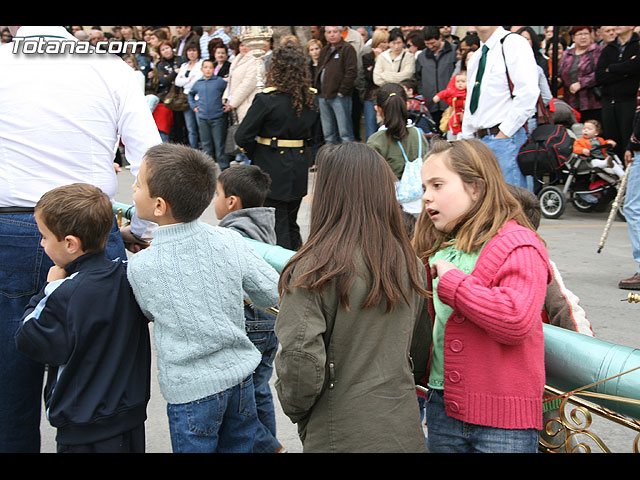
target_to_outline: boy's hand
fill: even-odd
[[[67,277],[67,273],[65,269],[62,267],[55,265],[49,269],[49,271],[47,277],[47,282],[50,283],[57,280],[63,279]]]
[[[120,229],[124,244],[126,249],[133,253],[136,253],[149,246],[150,242],[143,240],[138,237],[134,236],[130,229],[130,225],[126,225]]]

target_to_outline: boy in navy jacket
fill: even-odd
[[[17,350],[40,362],[49,365],[45,394],[46,413],[51,425],[57,428],[57,452],[117,453],[145,452],[144,426],[147,404],[150,397],[150,366],[151,358],[148,322],[137,305],[126,276],[126,259],[108,260],[104,251],[113,220],[113,209],[108,197],[98,188],[85,184],[73,184],[54,189],[44,195],[35,207],[35,218],[42,237],[41,244],[54,264],[48,274],[47,283],[41,292],[33,297],[27,306],[16,335]]]

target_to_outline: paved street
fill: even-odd
[[[581,213],[568,204],[564,215],[558,220],[543,219],[539,232],[546,242],[551,259],[555,261],[563,276],[566,286],[578,296],[598,338],[611,342],[640,349],[640,304],[631,304],[625,301],[628,293],[617,288],[619,280],[629,277],[635,272],[636,266],[632,258],[629,238],[625,223],[616,220],[611,229],[602,253],[597,253],[599,243],[608,212]],[[159,391],[154,377],[147,429],[147,453],[166,453],[171,452],[165,408],[166,404]],[[631,433],[622,431],[605,424],[602,428],[602,436],[614,452],[632,452]],[[294,425],[279,411],[278,424],[280,439],[289,452],[302,452]],[[134,179],[126,168],[119,176],[120,188],[116,200],[131,203],[131,185]],[[55,432],[43,416],[42,427],[43,436],[42,452],[55,452]],[[304,239],[308,231],[308,219],[311,195],[304,199],[300,219]],[[212,206],[204,214],[204,220],[213,224],[217,223]],[[153,366],[153,377],[156,372]]]

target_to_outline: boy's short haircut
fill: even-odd
[[[39,215],[46,226],[56,237],[59,242],[69,235],[77,236],[82,244],[82,250],[87,253],[99,253],[106,248],[110,232],[114,224],[114,215],[112,203],[107,195],[97,187],[83,183],[76,183],[55,188],[45,193],[37,203],[34,212]]]
[[[510,184],[507,184],[509,190],[512,195],[520,204],[525,214],[536,231],[539,228],[542,212],[539,200],[535,194],[528,190],[522,187]]]
[[[400,84],[406,88],[411,89],[415,95],[417,92],[417,82],[416,80],[411,78],[412,79],[406,79],[401,81]]]
[[[222,172],[218,178],[226,197],[233,195],[239,197],[242,203],[242,208],[247,208],[262,207],[270,190],[271,180],[270,176],[259,167],[255,165],[248,165],[242,164],[227,169]]]
[[[162,197],[170,207],[172,216],[179,222],[190,222],[200,218],[205,209],[210,205],[214,196],[216,187],[216,168],[214,160],[204,152],[184,145],[171,143],[162,143],[149,149],[145,155],[147,177],[146,181],[150,197]]]

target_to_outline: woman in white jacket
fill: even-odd
[[[183,88],[183,94],[188,95],[193,85],[198,80],[204,76],[201,69],[202,61],[200,47],[196,41],[187,45],[186,49],[186,53],[188,60],[182,64],[174,81],[175,85]],[[192,148],[198,148],[199,137],[197,119],[194,111],[187,109],[184,113],[184,115],[188,136],[189,143]]]
[[[405,48],[405,40],[400,29],[395,28],[389,32],[389,49],[386,50],[377,57],[373,73],[373,80],[376,85],[381,86],[390,83],[399,83],[414,76],[415,70],[415,55]]]
[[[239,53],[233,60],[230,66],[228,84],[223,96],[223,102],[225,105],[225,111],[236,110],[238,117],[238,122],[241,122],[252,103],[255,95],[258,91],[258,74],[264,76],[264,65],[262,61],[251,54],[249,49],[242,41],[239,46]]]

